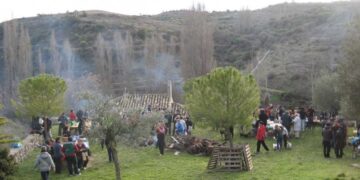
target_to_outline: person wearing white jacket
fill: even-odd
[[[297,112],[296,116],[293,121],[294,125],[295,138],[299,138],[300,136],[301,126],[302,128],[301,123],[302,123],[300,117],[300,116]]]

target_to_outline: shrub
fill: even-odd
[[[13,175],[16,171],[17,167],[13,158],[11,157],[9,157],[9,149],[7,148],[1,148],[0,151],[0,179],[8,179],[6,178],[10,175]]]

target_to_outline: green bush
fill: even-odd
[[[0,179],[7,179],[7,176],[12,175],[16,172],[17,167],[15,163],[13,158],[11,157],[9,157],[9,149],[7,148],[1,148],[0,151]]]

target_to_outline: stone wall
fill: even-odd
[[[21,142],[22,146],[21,148],[15,148],[17,149],[11,148],[10,151],[9,156],[15,157],[14,158],[15,162],[18,163],[19,163],[26,158],[26,156],[30,153],[43,142],[43,138],[41,135],[35,134],[33,134],[28,136]]]

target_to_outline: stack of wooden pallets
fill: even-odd
[[[250,146],[247,143],[246,145],[242,145],[238,147],[231,148],[222,146],[223,147],[215,147],[213,152],[208,163],[208,170],[217,171],[249,171],[253,169],[253,165],[252,163]]]

